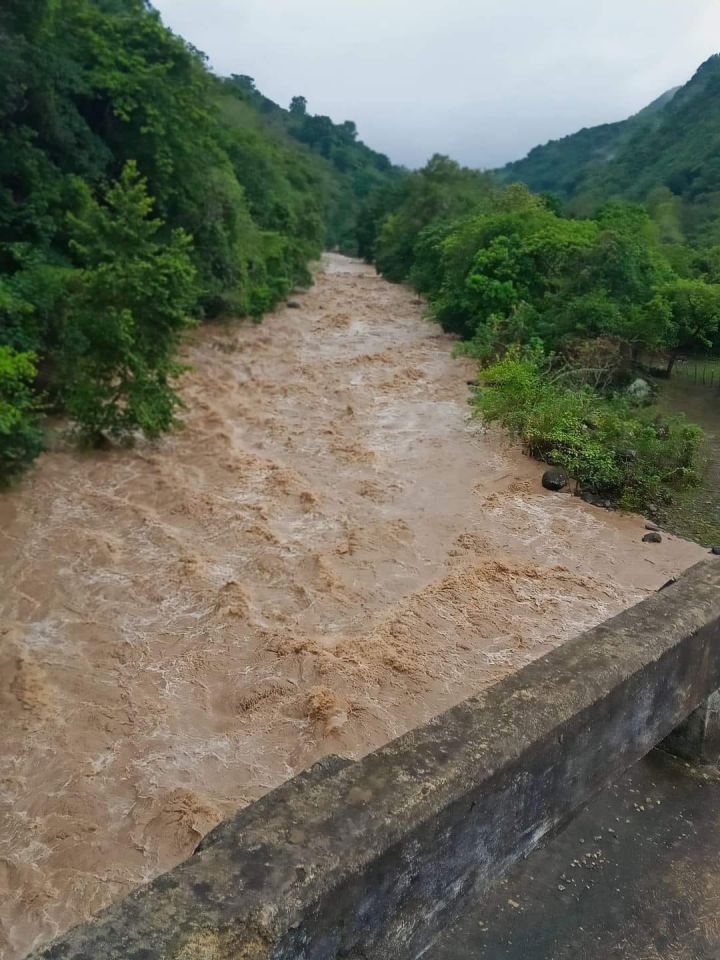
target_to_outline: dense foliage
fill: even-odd
[[[6,346],[0,346],[0,482],[13,475],[30,462],[42,449],[42,434],[37,425],[37,402],[33,394],[32,385],[36,376],[35,357],[32,353],[19,353]]]
[[[189,234],[177,229],[161,244],[157,237],[163,223],[151,218],[153,203],[134,163],[129,163],[101,203],[94,199],[89,189],[83,185],[83,205],[69,220],[70,249],[78,265],[67,287],[66,319],[62,329],[59,369],[62,377],[64,407],[91,441],[101,436],[125,436],[137,428],[152,438],[170,427],[178,401],[170,382],[179,369],[173,357],[198,293],[197,273],[191,259],[192,244]]]
[[[653,419],[634,409],[627,399],[603,396],[586,385],[569,385],[544,352],[536,349],[523,351],[512,350],[482,371],[482,387],[475,396],[475,409],[488,422],[498,422],[519,437],[532,455],[565,469],[583,489],[611,497],[627,508],[642,508],[653,502],[669,502],[677,492],[698,481],[693,465],[701,442],[702,431],[679,418]]]
[[[699,262],[695,251],[667,243],[653,214],[640,205],[616,201],[603,205],[591,219],[570,219],[563,215],[553,197],[533,194],[521,184],[502,187],[487,177],[461,168],[444,158],[434,158],[426,169],[408,177],[401,188],[373,196],[360,226],[375,225],[370,246],[379,269],[391,280],[406,280],[427,297],[433,315],[446,330],[462,338],[461,350],[488,365],[476,404],[478,412],[518,433],[534,455],[565,466],[583,488],[635,507],[667,498],[696,479],[692,466],[699,442],[697,430],[677,422],[650,423],[626,391],[643,358],[661,359],[669,375],[679,354],[714,348],[720,327],[720,287],[717,283],[716,256],[710,251],[693,276],[687,265]]]
[[[170,426],[177,403],[172,383],[179,370],[175,359],[182,332],[193,320],[229,312],[260,317],[297,285],[310,283],[308,264],[326,244],[350,244],[361,197],[397,174],[387,159],[360,144],[354,126],[310,116],[303,102],[287,112],[262,98],[245,77],[222,81],[210,74],[200,53],[167,29],[146,0],[4,0],[0,8],[0,338],[3,350],[0,380],[2,466],[29,461],[39,448],[37,368],[47,402],[67,411],[87,438],[131,436],[138,429],[152,436]]]
[[[500,188],[481,174],[464,170],[445,158],[434,158],[424,170],[410,176],[392,195],[384,216],[377,216],[372,250],[379,270],[391,280],[408,280],[429,299],[434,313],[445,329],[473,342],[479,355],[491,356],[511,343],[525,344],[540,339],[550,350],[569,350],[577,339],[612,338],[625,342],[632,357],[651,352],[665,355],[669,368],[679,353],[713,347],[720,322],[720,286],[714,281],[718,273],[709,264],[702,275],[690,277],[679,273],[655,221],[643,206],[620,202],[607,203],[591,219],[570,219],[560,215],[546,197],[533,194],[520,185]]]
[[[372,255],[381,273],[390,280],[401,281],[407,277],[414,263],[416,241],[422,230],[429,225],[453,220],[481,202],[493,190],[493,181],[489,175],[461,167],[448,158],[436,154],[423,169],[407,176],[398,183],[387,185],[384,191],[370,198],[360,222],[361,229],[370,233],[363,237],[363,253]]]
[[[235,75],[224,82],[222,101],[226,120],[241,119],[242,125],[247,127],[249,117],[262,122],[264,132],[276,141],[294,144],[293,158],[295,166],[299,155],[296,144],[302,144],[306,149],[304,156],[306,169],[310,170],[320,193],[325,227],[325,243],[328,249],[337,249],[350,254],[358,253],[358,217],[365,201],[373,192],[402,181],[404,171],[393,166],[387,156],[371,149],[359,140],[356,125],[350,120],[336,125],[328,116],[310,114],[305,97],[297,96],[292,99],[289,109],[285,110],[257,90],[253,78]],[[251,163],[254,179],[262,175],[262,169]],[[290,175],[298,175],[295,169]]]

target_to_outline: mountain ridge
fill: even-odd
[[[647,202],[660,187],[679,200],[682,229],[687,236],[703,238],[714,233],[720,210],[720,54],[715,54],[703,63],[687,83],[667,91],[642,110],[625,120],[583,129],[566,137],[536,147],[523,159],[509,163],[495,174],[504,182],[521,181],[534,191],[556,193],[567,203],[569,212],[579,215],[589,214],[606,201],[616,199]]]

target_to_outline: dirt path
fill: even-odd
[[[451,359],[451,341],[421,317],[422,308],[405,288],[388,285],[367,268],[333,255],[299,310],[283,309],[260,326],[205,327],[188,350],[194,368],[185,381],[186,427],[156,447],[84,456],[73,452],[47,454],[19,490],[0,498],[0,575],[3,591],[0,631],[1,786],[0,793],[0,954],[11,960],[183,859],[212,825],[330,751],[359,756],[638,599],[702,556],[700,548],[669,538],[660,546],[641,545],[642,521],[591,509],[570,496],[543,494],[538,467],[466,421],[469,361]]]

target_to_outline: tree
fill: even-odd
[[[555,193],[551,192],[545,192],[540,195],[547,209],[559,216],[563,216],[563,201],[561,197]]]
[[[127,164],[118,182],[110,188],[104,205],[95,200],[85,185],[77,186],[83,201],[81,214],[70,216],[71,247],[80,266],[70,281],[62,348],[62,378],[66,408],[88,440],[96,443],[104,434],[123,439],[137,429],[152,437],[169,428],[179,401],[172,387],[172,380],[180,371],[174,357],[182,332],[189,325],[188,314],[198,294],[196,275],[191,259],[191,239],[181,231],[173,231],[167,243],[158,239],[163,223],[150,217],[154,203],[134,164]]]
[[[376,220],[378,233],[374,244],[377,267],[385,277],[395,282],[405,280],[413,267],[415,246],[423,229],[436,222],[447,221],[468,215],[489,201],[496,191],[492,177],[481,172],[464,168],[448,157],[435,154],[423,169],[408,176],[403,184],[400,195],[386,194],[392,206],[383,222]]]
[[[667,374],[669,377],[677,360],[682,353],[712,347],[713,338],[720,326],[720,285],[693,279],[677,279],[660,288],[650,307],[659,332],[659,345],[665,349],[668,355]]]
[[[356,123],[352,121],[344,121],[340,126],[340,131],[343,137],[347,139],[350,143],[356,141],[358,134]]]
[[[252,93],[256,92],[255,79],[247,75],[239,74],[231,74],[231,79],[237,87],[248,93]]]
[[[28,35],[34,35],[41,27],[48,8],[48,0],[4,0],[3,6],[0,10],[0,30]]]
[[[307,99],[303,96],[294,96],[290,103],[289,112],[294,116],[304,117],[307,113]]]

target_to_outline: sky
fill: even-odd
[[[355,120],[361,139],[396,162],[418,168],[434,153],[444,153],[472,167],[493,168],[525,155],[533,146],[595,124],[624,119],[670,88],[686,82],[707,57],[720,50],[720,0],[152,0],[168,25],[206,53],[215,72],[252,75],[262,93],[286,107],[294,94],[306,96],[310,112],[330,115],[334,121]]]

